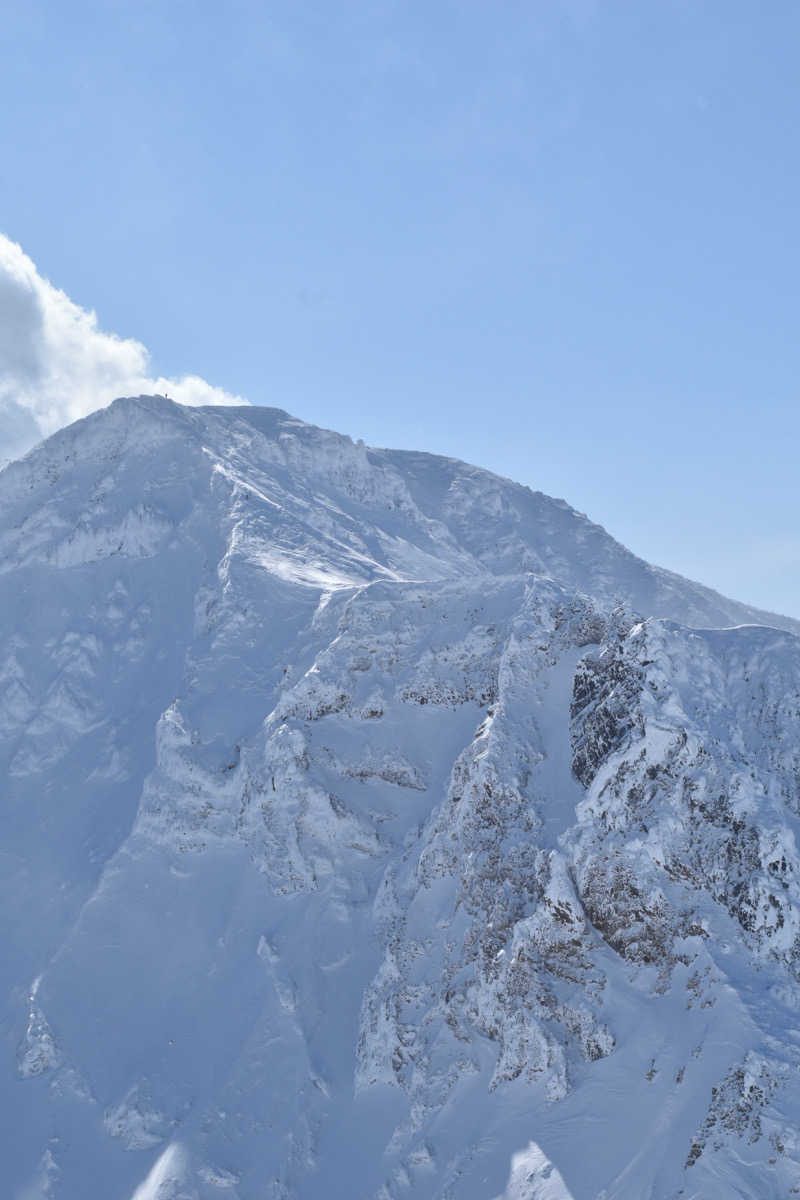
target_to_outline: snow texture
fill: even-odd
[[[374,450],[269,408],[184,408],[156,396],[122,400],[62,431],[0,472],[0,752],[4,765],[0,875],[3,1068],[0,1074],[4,1192],[15,1200],[324,1200],[336,1196],[377,1200],[720,1200],[800,1194],[800,623],[751,609],[639,560],[570,506],[465,464],[420,453]]]

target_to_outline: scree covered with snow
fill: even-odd
[[[570,506],[449,458],[371,449],[268,408],[187,409],[155,396],[122,400],[67,428],[0,472],[0,1194],[15,1200],[720,1200],[800,1196],[800,623],[750,609],[639,560]]]

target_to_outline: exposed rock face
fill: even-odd
[[[1,1080],[10,1196],[311,1200],[328,1196],[616,1200],[787,1196],[800,1184],[798,1017],[800,1010],[800,644],[796,622],[757,613],[640,562],[566,505],[447,459],[368,449],[270,410],[191,410],[141,397],[79,422],[0,474],[0,750],[5,768],[1,888],[4,1070]]]

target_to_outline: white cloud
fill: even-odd
[[[215,387],[196,375],[176,379],[152,378],[148,373],[149,355],[142,343],[101,331],[95,314],[81,308],[40,274],[32,261],[17,244],[0,234],[0,463],[24,452],[38,439],[123,395],[163,393],[184,404],[243,404],[247,401]]]

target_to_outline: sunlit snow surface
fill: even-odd
[[[305,1200],[451,1197],[455,1200],[659,1200],[787,1197],[800,1187],[800,930],[797,839],[800,785],[800,625],[749,609],[639,561],[569,506],[457,462],[414,453],[372,450],[269,409],[185,409],[155,397],[121,401],[60,433],[0,474],[0,751],[5,766],[0,848],[2,1043],[0,1153],[4,1194],[16,1200]]]

